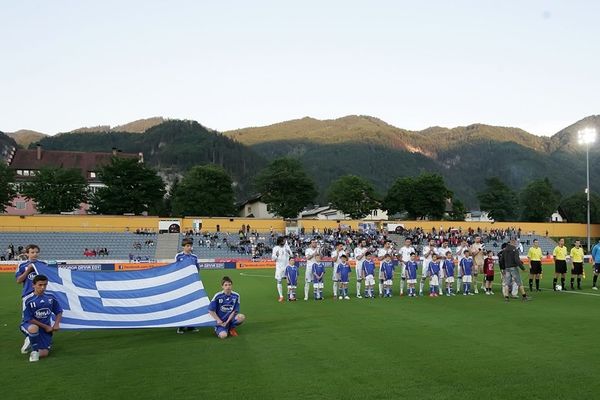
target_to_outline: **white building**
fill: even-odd
[[[277,218],[274,214],[270,213],[268,210],[267,204],[261,201],[261,194],[249,199],[243,203],[239,207],[239,215],[240,217],[264,219]]]

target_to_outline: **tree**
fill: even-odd
[[[3,211],[12,204],[12,200],[16,197],[17,193],[14,186],[15,180],[15,172],[2,162],[0,162],[0,209]]]
[[[576,193],[562,200],[559,206],[560,211],[562,211],[563,215],[567,220],[568,222],[581,223],[587,223],[587,195],[584,193]],[[590,219],[591,223],[600,223],[600,196],[594,193],[590,193]]]
[[[233,182],[228,173],[222,168],[215,165],[207,165],[203,166],[196,166],[191,169],[177,185],[173,192],[172,207],[174,215],[187,216],[193,215],[200,216],[230,216],[235,215],[236,210],[234,202]]]
[[[448,198],[452,198],[452,193],[446,186],[442,177],[436,174],[423,174],[417,177],[407,177],[397,179],[389,190],[384,200],[384,207],[390,214],[394,214],[402,212],[407,212],[409,217],[419,219],[425,218],[436,219],[442,219],[445,213],[446,202]]]
[[[522,208],[521,221],[544,222],[549,221],[551,214],[556,211],[561,199],[560,192],[554,189],[548,178],[536,180],[529,183],[522,191],[520,197]]]
[[[374,189],[371,183],[365,179],[354,175],[347,175],[341,177],[332,183],[329,189],[328,195],[328,199],[332,206],[337,209],[348,215],[353,219],[360,219],[370,214],[371,211],[379,206],[379,202]]]
[[[103,166],[99,172],[100,179],[106,186],[99,189],[91,198],[90,205],[91,211],[101,214],[111,214],[115,215],[129,213],[138,215],[144,212],[152,212],[159,208],[165,193],[164,183],[154,170],[147,167],[134,158],[113,157],[110,164]]]
[[[449,220],[454,221],[463,221],[465,220],[466,212],[466,208],[463,202],[459,199],[452,199],[452,210],[449,214]]]
[[[274,160],[264,169],[259,173],[255,180],[256,189],[261,193],[262,200],[267,204],[269,211],[284,218],[296,218],[301,210],[313,201],[317,194],[314,182],[305,172],[300,162],[296,159],[284,158],[280,158]]]
[[[515,192],[509,188],[506,184],[497,177],[485,178],[485,182],[486,187],[484,191],[478,193],[477,197],[480,203],[480,210],[488,212],[489,216],[496,221],[507,221],[514,220],[518,214],[517,210],[518,206],[518,198]]]
[[[32,179],[21,186],[21,192],[27,198],[35,202],[37,210],[42,214],[59,214],[62,212],[70,212],[79,208],[81,203],[87,202],[88,195],[87,182],[79,170],[75,169],[64,169],[56,167],[41,168]]]

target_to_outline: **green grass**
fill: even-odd
[[[64,331],[56,334],[51,356],[33,365],[19,351],[23,338],[17,329],[20,316],[19,286],[15,284],[11,274],[0,274],[0,352],[1,399],[41,398],[56,399],[240,399],[394,399],[403,398],[426,399],[558,399],[593,398],[600,395],[598,330],[600,326],[600,294],[590,291],[592,271],[587,265],[583,294],[545,292],[533,294],[534,301],[527,303],[515,300],[505,305],[496,286],[496,296],[433,298],[353,299],[349,301],[298,302],[281,304],[277,302],[272,270],[226,271],[234,279],[234,289],[241,294],[242,312],[247,315],[247,323],[238,329],[241,336],[221,341],[215,338],[212,329],[177,336],[174,329],[83,331]],[[215,293],[223,271],[203,271],[202,276],[209,293]],[[550,266],[543,287],[550,288]]]

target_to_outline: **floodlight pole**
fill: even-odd
[[[590,252],[591,246],[590,248],[591,242],[591,233],[590,202],[590,180],[589,175],[590,177],[589,170],[589,149],[590,145],[589,141],[586,141],[586,173],[587,181],[586,185],[587,205],[587,250],[588,254],[592,254]]]

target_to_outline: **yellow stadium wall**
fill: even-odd
[[[157,231],[160,218],[156,217],[131,216],[55,215],[17,216],[0,215],[0,231],[47,232],[117,232],[134,231],[139,228]],[[392,223],[402,223],[406,228],[421,227],[428,231],[432,228],[462,228],[463,231],[469,228],[478,229],[486,229],[521,228],[523,235],[531,231],[543,236],[547,230],[549,236],[572,236],[583,237],[587,236],[585,224],[560,223],[482,222],[427,221],[388,221]],[[238,232],[243,225],[250,225],[251,229],[266,233],[272,229],[277,232],[285,231],[286,221],[279,219],[230,218],[187,217],[185,218],[166,218],[180,221],[183,230],[192,230],[194,220],[202,219],[202,230],[215,231],[218,224],[222,232]],[[313,220],[307,219],[298,221],[298,227],[304,227],[308,233],[314,228],[321,232],[326,228],[337,229],[341,223],[355,230],[362,221],[356,220]],[[600,237],[600,225],[591,225],[591,237]],[[383,221],[374,223],[379,227],[383,228]]]

